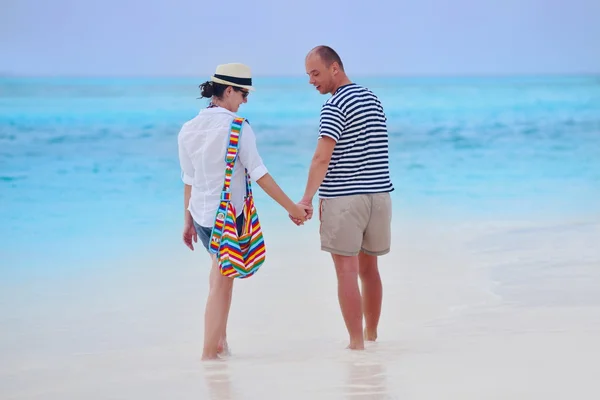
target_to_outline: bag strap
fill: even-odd
[[[229,191],[235,163],[237,159],[239,146],[239,142],[242,130],[242,126],[245,119],[240,117],[237,117],[232,120],[229,136],[229,140],[225,157],[226,166],[224,182],[222,192],[221,200],[230,201],[230,191]],[[246,191],[246,197],[250,197],[252,195],[251,182],[247,169],[245,169]]]
[[[214,254],[218,253],[222,236],[224,231],[224,224],[227,213],[227,209],[231,199],[230,185],[236,160],[238,155],[239,144],[244,118],[237,117],[232,120],[229,136],[228,146],[225,155],[225,160],[226,164],[224,182],[220,202],[211,234],[211,238],[209,246],[209,251]],[[246,197],[251,196],[250,176],[245,168],[246,186]]]

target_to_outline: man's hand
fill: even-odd
[[[305,220],[309,220],[312,218],[314,211],[311,200],[303,199],[301,201],[297,203],[297,204],[305,209],[306,215]],[[305,222],[297,218],[295,218],[291,215],[289,215],[290,219],[298,226],[303,224]]]
[[[293,215],[292,213],[288,214],[289,218],[297,225],[303,225],[305,221],[309,220],[308,216],[312,214],[312,208],[303,204],[297,203],[295,205],[295,209]]]
[[[298,204],[306,206],[307,214],[307,220],[309,220],[312,218],[314,210],[313,207],[312,203],[312,199],[306,199],[304,198],[298,202]]]
[[[183,241],[187,247],[191,249],[193,252],[194,248],[193,243],[197,243],[197,233],[194,226],[192,222],[186,221],[184,225],[183,233],[182,238],[183,236]]]

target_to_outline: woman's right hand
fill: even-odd
[[[193,243],[197,243],[198,237],[197,233],[193,224],[190,220],[186,220],[184,224],[183,232],[182,236],[184,244],[193,251],[194,247]]]

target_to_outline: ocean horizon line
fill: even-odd
[[[596,72],[583,72],[561,73],[546,72],[528,73],[507,73],[499,74],[483,73],[445,74],[375,73],[353,73],[349,71],[347,72],[351,79],[373,79],[386,78],[416,80],[431,80],[482,79],[486,80],[501,79],[525,79],[600,78],[600,71]],[[199,74],[195,75],[187,74],[87,74],[83,73],[79,74],[25,74],[6,72],[0,72],[0,79],[36,79],[53,80],[72,79],[77,80],[81,79],[134,80],[138,79],[145,80],[151,79],[162,80],[185,80],[192,79],[199,80],[208,79],[212,73]],[[298,74],[284,73],[280,74],[274,73],[269,74],[263,73],[257,73],[252,76],[256,79],[306,79],[306,74]]]

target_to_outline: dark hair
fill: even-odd
[[[221,99],[225,91],[230,85],[227,85],[210,81],[206,81],[200,85],[201,93],[201,97],[209,98],[214,97]],[[238,92],[243,91],[240,87],[232,86],[233,90]]]
[[[325,45],[321,45],[316,47],[311,51],[316,53],[323,61],[328,68],[333,62],[337,62],[339,65],[341,70],[344,71],[344,67],[341,59],[337,52],[330,47]]]
[[[226,85],[210,81],[206,81],[199,86],[201,90],[201,97],[209,98],[214,97],[221,99],[223,95],[228,86]]]

